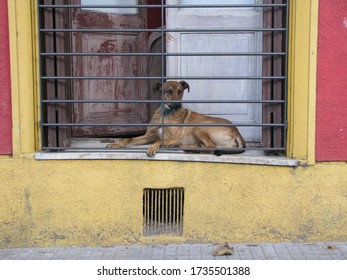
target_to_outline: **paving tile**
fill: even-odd
[[[277,244],[272,244],[273,249],[276,253],[276,255],[275,259],[284,260],[289,260],[293,259],[291,253],[290,255],[290,251],[287,249],[286,244],[283,244],[279,243]]]
[[[299,249],[297,244],[295,243],[286,243],[285,246],[287,250],[289,255],[290,255],[291,259],[296,260],[305,260],[305,256],[303,254],[302,250]]]
[[[252,260],[253,258],[253,254],[252,256],[251,251],[252,247],[251,247],[247,244],[239,244],[235,245],[235,247],[238,252],[240,256],[240,260]]]
[[[274,248],[273,244],[267,243],[265,243],[260,245],[263,250],[265,260],[271,260],[278,259],[278,256],[276,250]]]
[[[153,249],[153,259],[158,260],[163,260],[164,258],[165,251],[165,247],[163,246],[154,246]]]

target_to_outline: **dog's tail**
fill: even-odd
[[[224,154],[239,154],[245,152],[246,144],[246,143],[241,134],[239,134],[235,137],[236,147],[238,149],[232,150],[218,150],[214,151],[214,153],[216,156],[220,156]]]

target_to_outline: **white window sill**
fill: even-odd
[[[100,151],[68,150],[70,151],[52,152],[39,152],[35,154],[35,159],[38,160],[137,160],[160,161],[176,161],[199,162],[229,163],[234,164],[268,165],[279,166],[284,166],[295,167],[299,165],[298,160],[290,158],[278,156],[269,156],[265,155],[260,151],[249,150],[241,154],[227,155],[217,156],[209,154],[193,154],[181,152],[159,152],[153,157],[148,157],[144,151]]]

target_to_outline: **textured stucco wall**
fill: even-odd
[[[0,159],[1,194],[0,199],[0,247],[74,245],[110,245],[120,243],[210,242],[231,241],[229,242],[347,240],[347,206],[346,202],[347,186],[347,164],[320,165],[298,168],[228,164],[179,162],[142,161],[37,161],[30,159]],[[143,216],[143,188],[171,188],[184,187],[185,191],[184,233],[182,237],[168,236],[144,237],[142,233]]]
[[[347,86],[347,0],[319,0],[319,26],[318,49],[318,66],[317,89],[317,123],[316,146],[316,159],[320,161],[347,161],[347,96],[346,92]]]
[[[9,46],[9,36],[8,23],[7,4],[7,0],[0,0],[0,32],[1,36],[0,45],[0,154],[12,154],[12,137],[11,110],[11,106],[10,75],[10,69]]]

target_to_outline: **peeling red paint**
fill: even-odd
[[[11,106],[11,94],[10,71],[9,39],[8,27],[7,0],[0,0],[0,32],[1,36],[0,45],[0,154],[12,154],[12,139]]]
[[[347,161],[347,95],[346,91],[347,87],[347,20],[347,0],[320,0],[319,23],[318,59],[317,90],[317,123],[316,146],[316,159],[319,161]]]
[[[113,40],[107,40],[103,42],[100,45],[99,49],[96,51],[99,53],[115,53],[117,50],[115,43],[113,43]]]
[[[82,11],[80,10],[76,15],[76,19],[80,26],[83,27],[90,27],[92,22],[95,28],[112,28],[113,26],[113,22],[110,18],[109,14],[104,13],[100,13],[89,11]]]

